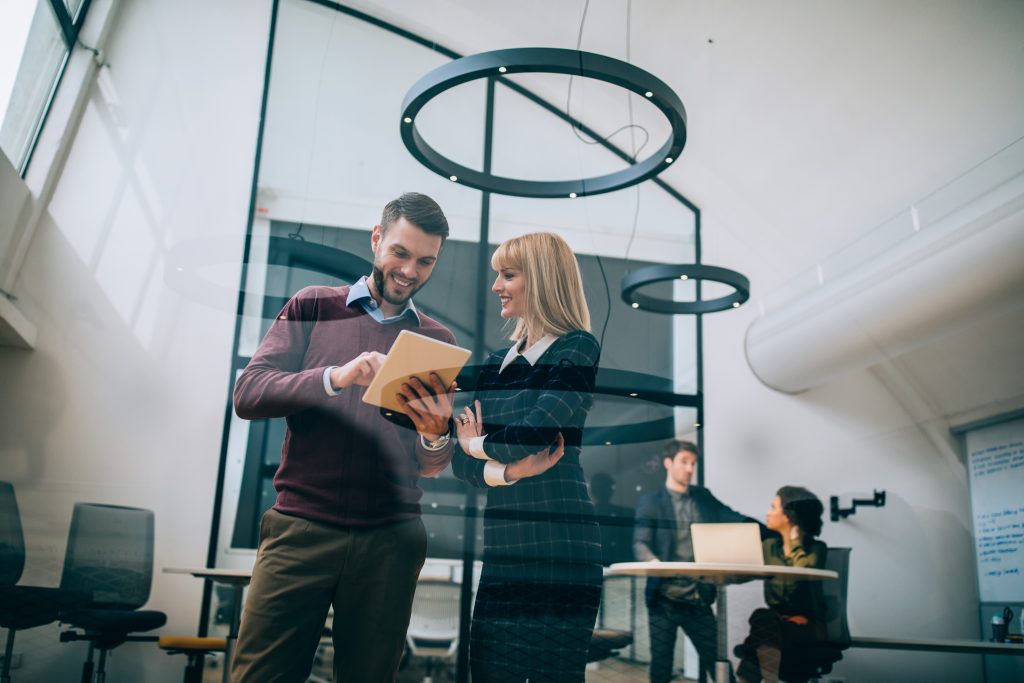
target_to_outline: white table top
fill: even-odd
[[[741,583],[753,580],[761,580],[773,578],[783,578],[807,580],[832,580],[840,578],[837,572],[829,570],[773,565],[756,565],[684,562],[632,562],[611,564],[607,572],[612,575],[630,575],[656,577],[686,577],[706,583],[721,585]]]
[[[198,578],[211,579],[217,582],[227,584],[243,584],[248,583],[251,578],[252,570],[213,568],[183,568],[170,567],[162,569],[163,573],[172,574],[188,574]]]

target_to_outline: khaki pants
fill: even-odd
[[[426,554],[426,533],[419,517],[377,528],[338,528],[269,510],[262,519],[259,549],[241,623],[230,676],[233,683],[301,682],[307,680],[329,608],[333,603],[334,682],[373,683],[394,681],[403,650],[417,578]]]

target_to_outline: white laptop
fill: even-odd
[[[695,563],[736,564],[760,566],[764,564],[759,525],[752,523],[692,523],[690,529]]]

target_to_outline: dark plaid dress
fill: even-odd
[[[451,463],[456,477],[489,491],[484,521],[484,565],[475,603],[470,648],[473,683],[521,681],[570,683],[583,681],[587,652],[600,601],[602,575],[600,534],[580,463],[582,429],[590,408],[600,350],[597,340],[587,332],[575,331],[558,338],[532,365],[520,355],[501,372],[505,350],[491,354],[481,372],[475,398],[481,401],[485,435],[484,450],[491,459],[508,464],[552,445],[560,431],[565,439],[565,452],[559,463],[545,473],[507,486],[488,488],[483,475],[485,461],[471,457],[457,448]]]

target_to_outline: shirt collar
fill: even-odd
[[[373,310],[379,311],[379,305],[373,297],[369,289],[366,276],[363,276],[356,282],[351,285],[347,299],[346,304],[350,306],[354,303],[358,302],[369,312]],[[411,311],[415,317],[418,324],[422,323],[419,312],[411,298],[410,298],[401,312],[394,316],[385,320],[394,320],[402,317]],[[381,312],[380,317],[384,319]]]
[[[499,370],[499,374],[519,356],[522,356],[531,366],[535,365],[544,352],[558,339],[552,335],[546,335],[524,352],[520,353],[519,348],[519,343],[514,344],[509,350],[506,355]]]

